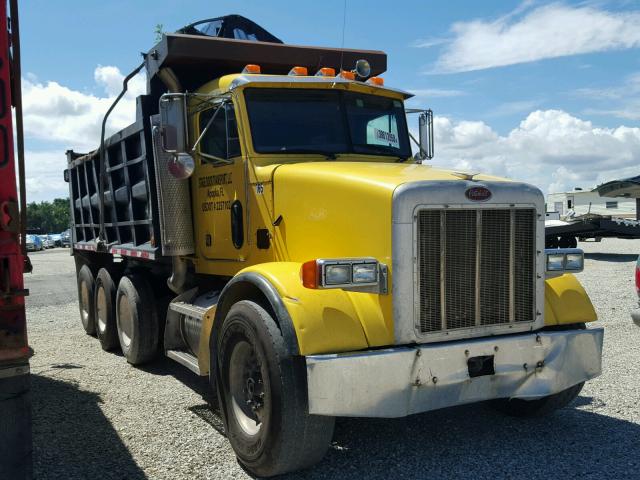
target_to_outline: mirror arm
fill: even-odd
[[[196,149],[199,144],[207,132],[210,127],[217,116],[220,110],[224,105],[224,102],[219,105],[209,121],[203,130],[194,144],[192,148],[192,153],[196,153]]]
[[[410,139],[419,147],[418,158],[418,159],[423,160],[427,158],[426,152],[425,151],[421,146],[418,140],[409,132]]]
[[[197,154],[207,159],[213,160],[220,163],[226,164],[228,165],[233,163],[233,161],[229,159],[223,159],[223,158],[208,154],[206,153],[200,152]]]

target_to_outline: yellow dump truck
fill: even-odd
[[[84,154],[67,151],[72,221],[72,253],[76,259],[81,320],[86,333],[97,336],[105,350],[120,349],[130,364],[140,365],[162,353],[211,381],[230,442],[240,462],[255,475],[269,476],[307,467],[321,460],[329,446],[336,416],[399,417],[455,405],[490,400],[500,411],[517,416],[539,415],[563,407],[578,395],[584,382],[600,374],[603,330],[584,326],[597,318],[588,296],[572,274],[584,268],[580,249],[544,249],[544,199],[537,187],[501,178],[437,169],[423,162],[434,153],[431,111],[415,111],[415,134],[411,135],[405,102],[412,94],[385,85],[380,75],[387,69],[384,52],[286,45],[247,19],[233,16],[199,22],[162,38],[133,73],[146,67],[148,93],[137,98],[137,122],[104,140],[96,151]]]

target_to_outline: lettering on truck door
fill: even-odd
[[[199,134],[210,124],[198,147],[198,158],[199,166],[195,186],[197,219],[196,226],[198,254],[208,260],[234,261],[244,259],[246,247],[246,213],[244,167],[240,149],[237,126],[233,105],[227,102],[219,108],[215,106],[199,113],[197,121]]]

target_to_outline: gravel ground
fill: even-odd
[[[515,420],[497,414],[484,405],[457,407],[399,419],[338,419],[332,449],[318,466],[289,478],[503,478],[640,478],[640,330],[630,320],[629,312],[637,303],[633,283],[634,262],[640,250],[640,241],[606,239],[599,243],[580,243],[587,255],[585,272],[579,275],[590,295],[605,329],[604,375],[588,383],[575,404],[543,419]],[[36,353],[32,360],[35,474],[37,478],[72,479],[98,478],[128,479],[247,478],[220,429],[220,419],[207,408],[208,383],[179,365],[164,358],[145,368],[131,368],[121,355],[103,352],[95,339],[84,334],[79,321],[73,262],[68,250],[58,249],[31,254],[35,273],[27,275],[30,342]]]

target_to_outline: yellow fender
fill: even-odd
[[[593,306],[585,290],[575,276],[571,274],[564,274],[564,275],[546,280],[545,285],[545,325],[549,326],[597,321],[597,315]]]
[[[239,273],[253,272],[259,274],[272,284],[280,296],[289,314],[297,337],[299,353],[303,355],[359,350],[368,348],[369,344],[358,313],[348,293],[340,289],[318,290],[305,288],[302,284],[300,274],[301,264],[297,262],[274,262],[250,266]]]

